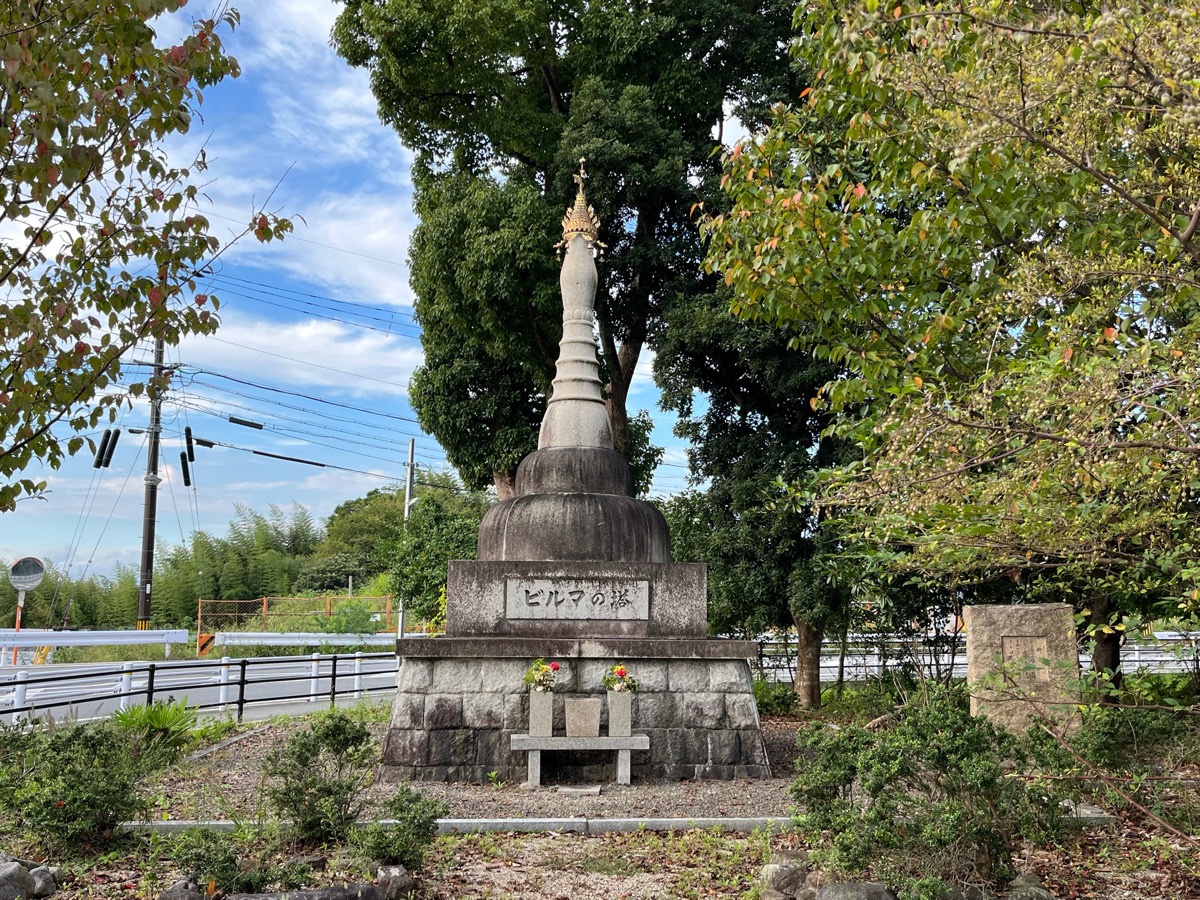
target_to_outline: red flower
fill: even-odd
[[[618,667],[614,670],[614,674],[619,678],[624,678],[627,674],[624,667]]]
[[[555,661],[549,664],[550,671],[557,672],[561,669],[560,664]]]

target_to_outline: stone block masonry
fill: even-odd
[[[614,659],[625,661],[642,686],[632,697],[632,729],[649,737],[649,749],[631,752],[631,777],[642,780],[715,779],[770,776],[753,693],[748,657],[756,650],[753,642],[700,640],[525,640],[433,638],[400,641],[402,662],[381,773],[384,780],[485,782],[493,771],[504,781],[523,781],[527,769],[525,752],[511,750],[511,735],[527,732],[529,694],[521,676],[536,655],[561,663],[555,692],[554,735],[564,735],[563,700],[570,697],[600,697],[605,692],[600,678]],[[542,765],[548,779],[566,781],[616,780],[612,753],[543,750]],[[608,734],[606,707],[600,733]]]

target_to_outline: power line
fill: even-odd
[[[208,375],[270,392],[292,396],[336,407],[377,416],[383,418],[415,424],[420,424],[416,419],[356,406],[337,401],[333,401],[307,394],[260,384],[247,380],[200,368],[191,369],[198,375]],[[344,372],[341,374],[354,374]]]
[[[274,459],[353,473],[398,482],[403,480],[396,476],[386,475],[317,461],[238,446],[224,442],[208,439],[197,440],[197,445],[220,447],[239,451]]]
[[[407,392],[408,384],[401,384],[361,374],[338,369],[287,356],[221,339],[210,335],[207,339],[253,352],[259,353],[299,364],[321,369],[349,376],[353,378],[372,381],[389,386],[398,388]]]
[[[404,337],[391,328],[383,328],[361,322],[357,322],[330,315],[326,315],[310,310],[302,310],[293,305],[277,302],[253,295],[240,292],[230,288],[221,288],[221,296],[231,295],[258,303],[298,313],[310,318],[325,320],[352,327],[359,328],[387,335]],[[406,328],[412,330],[415,335],[420,335],[420,328],[414,325],[391,323],[395,328]],[[376,317],[362,316],[380,321],[387,321]],[[318,306],[315,304],[305,304],[311,306]]]

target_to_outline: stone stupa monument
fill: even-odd
[[[563,221],[563,333],[552,392],[541,428],[538,449],[519,463],[515,495],[492,508],[480,526],[477,561],[453,561],[448,567],[446,635],[397,641],[401,664],[381,776],[389,780],[445,780],[482,782],[494,771],[503,780],[519,779],[526,770],[525,751],[512,749],[512,738],[528,731],[530,699],[522,676],[534,658],[559,662],[554,721],[562,731],[563,698],[604,697],[603,675],[615,662],[623,662],[640,684],[632,705],[632,731],[648,737],[648,749],[632,750],[632,776],[644,779],[767,777],[769,772],[747,661],[758,653],[755,642],[707,639],[706,566],[671,562],[669,529],[658,508],[633,496],[633,478],[625,458],[613,449],[611,429],[602,396],[593,326],[599,222],[585,199],[582,164],[577,196]],[[601,780],[613,768],[611,752],[572,749],[545,752],[547,771],[564,778]]]

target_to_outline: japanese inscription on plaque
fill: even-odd
[[[1006,663],[1015,666],[1017,670],[1012,674],[1020,680],[1050,681],[1050,671],[1040,662],[1049,656],[1047,637],[1043,636],[1006,635],[1001,637],[1002,660]],[[1031,670],[1029,666],[1037,667]]]
[[[614,578],[583,579],[561,578],[506,578],[506,619],[589,620],[647,620],[649,616],[649,580]]]

